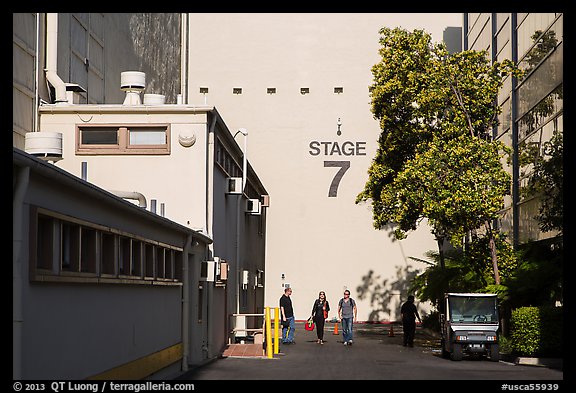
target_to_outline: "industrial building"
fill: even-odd
[[[235,321],[233,314],[263,312],[263,276],[265,265],[266,220],[270,197],[245,155],[247,129],[230,130],[215,106],[183,102],[182,82],[180,14],[13,13],[13,178],[13,379],[125,379],[164,378],[219,356],[236,334],[231,329],[246,329],[246,320]]]

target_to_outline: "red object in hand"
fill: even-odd
[[[314,321],[313,322],[312,318],[309,318],[305,324],[305,330],[309,331],[313,331],[315,326]]]

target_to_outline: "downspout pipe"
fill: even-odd
[[[146,208],[147,204],[146,199],[144,195],[138,192],[121,191],[115,190],[107,190],[111,193],[117,196],[122,198],[129,199],[138,200],[139,202],[139,207]]]
[[[247,128],[239,128],[238,132],[243,134],[244,138],[244,142],[243,163],[243,174],[242,191],[245,192],[247,181],[247,139],[248,133],[246,129]]]
[[[46,45],[46,65],[45,72],[47,80],[55,89],[56,96],[54,102],[57,104],[67,104],[68,102],[66,91],[66,85],[58,75],[57,72],[57,59],[58,51],[57,53],[58,31],[58,13],[46,13],[46,28],[47,32]]]
[[[240,246],[240,231],[241,227],[240,222],[242,215],[242,200],[243,193],[237,196],[237,206],[236,229],[236,267],[234,276],[236,281],[236,308],[235,306],[236,313],[240,313],[240,270],[241,253]],[[240,132],[244,137],[243,167],[243,178],[242,189],[244,194],[247,180],[247,139],[248,133],[245,128],[241,128],[235,133],[234,137]]]
[[[186,239],[183,249],[182,258],[183,258],[182,265],[183,266],[182,277],[183,282],[182,289],[182,340],[183,350],[182,363],[181,367],[183,372],[188,370],[189,358],[190,354],[189,343],[191,342],[190,317],[190,302],[189,297],[190,291],[189,270],[190,272],[189,263],[189,255],[191,251],[192,243],[193,239],[191,234],[189,234]]]
[[[34,74],[34,116],[32,132],[38,132],[39,114],[39,104],[40,100],[39,93],[39,86],[40,52],[40,13],[36,13],[36,36],[35,51]]]
[[[214,166],[215,128],[218,118],[218,113],[212,112],[212,118],[208,128],[207,149],[207,165],[206,169],[207,173],[206,180],[206,234],[211,238],[213,238],[213,208]],[[213,253],[213,245],[210,245],[210,249]]]
[[[213,115],[208,129],[207,148],[207,156],[206,199],[206,230],[209,237],[213,240],[213,227],[214,215],[213,210],[214,202],[214,179],[215,135],[215,130],[219,115],[214,110],[211,115]],[[206,286],[206,294],[205,299],[207,306],[206,340],[207,346],[205,356],[211,358],[212,345],[211,322],[211,311],[212,293],[213,287]],[[212,242],[207,249],[206,256],[206,260],[212,259],[214,255],[214,246]],[[198,305],[200,308],[204,305]]]
[[[189,13],[182,13],[181,16],[181,70],[181,77],[180,92],[182,99],[182,104],[187,104],[189,100],[188,99],[188,63],[189,41]]]
[[[17,174],[13,197],[13,341],[13,380],[22,380],[22,351],[23,305],[23,275],[24,263],[22,255],[24,244],[23,226],[24,218],[24,199],[28,188],[30,173],[30,167],[26,166],[20,168]]]

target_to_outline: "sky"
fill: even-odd
[[[442,41],[443,35],[443,31],[448,26],[463,27],[463,13],[393,13],[389,14],[383,14],[383,25],[392,26],[400,26],[408,30],[418,29],[422,29],[431,34],[434,42]]]

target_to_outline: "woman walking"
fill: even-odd
[[[325,292],[319,291],[319,296],[314,302],[312,310],[312,318],[314,321],[316,326],[317,340],[317,344],[324,344],[323,336],[324,338],[324,328],[325,320],[327,319],[330,308],[329,303],[326,298]]]

